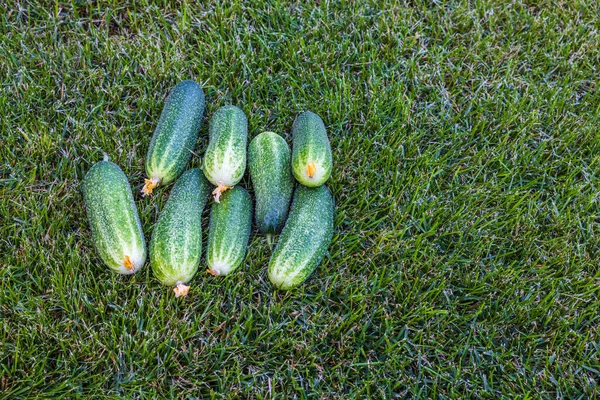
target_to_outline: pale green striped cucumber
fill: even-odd
[[[317,114],[308,111],[297,116],[292,129],[293,142],[292,165],[293,173],[296,179],[302,184],[309,187],[317,187],[322,185],[329,179],[332,169],[332,154],[330,144],[323,121]]]
[[[251,141],[248,151],[248,165],[256,200],[256,209],[255,218],[260,232],[268,235],[280,233],[285,223],[287,216],[295,182],[291,172],[291,153],[288,145],[282,137],[272,132],[263,132]]]
[[[270,261],[268,269],[269,278],[277,288],[287,290],[292,289],[304,282],[320,263],[328,248],[333,235],[334,213],[334,202],[330,192],[325,185],[315,188],[309,188],[299,184],[295,191],[289,216]]]
[[[234,106],[224,106],[217,110],[211,119],[209,129],[209,143],[204,157],[203,170],[206,177],[212,184],[217,186],[213,193],[216,202],[218,203],[222,192],[235,186],[243,177],[246,167],[247,129],[247,118],[242,110]]]
[[[159,185],[165,185],[176,179],[185,169],[192,155],[198,136],[204,110],[205,98],[203,90],[196,82],[187,80],[181,82],[174,87],[168,96],[157,126],[150,143],[146,159],[146,172],[148,177],[142,190],[143,195],[151,194],[153,189]]]
[[[110,269],[121,274],[132,274],[142,267],[146,259],[146,246],[142,228],[130,186],[126,176],[117,165],[109,161],[106,155],[104,161],[97,162],[86,174],[83,185],[84,199],[95,246],[101,258]]]
[[[169,286],[176,286],[174,290],[177,297],[187,295],[190,286],[185,285],[195,274],[201,259],[202,241],[201,215],[212,187],[198,168],[188,170],[177,180],[153,230],[150,246],[150,263],[155,276],[163,284]]]
[[[234,271],[239,267],[244,259],[251,230],[252,214],[252,201],[247,191],[239,185],[222,194],[221,203],[213,203],[211,210],[206,259],[209,273],[216,275],[225,275]]]

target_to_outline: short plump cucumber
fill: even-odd
[[[169,286],[176,286],[174,290],[177,297],[186,295],[190,287],[183,284],[190,281],[196,272],[201,259],[202,241],[201,215],[211,189],[210,185],[200,170],[196,168],[186,171],[176,182],[154,228],[150,245],[150,263],[155,276],[163,284]]]
[[[293,140],[292,167],[295,178],[302,184],[309,187],[317,187],[323,184],[329,179],[332,169],[332,156],[330,144],[323,121],[317,114],[307,111],[297,116],[292,129]]]
[[[209,272],[214,275],[225,275],[234,271],[239,267],[244,259],[250,234],[252,217],[252,201],[247,191],[239,185],[222,194],[221,202],[212,204],[210,219],[206,259]]]
[[[295,191],[289,216],[270,261],[268,271],[270,280],[276,287],[286,290],[294,288],[304,282],[320,263],[328,248],[333,234],[334,210],[334,202],[330,192],[324,184],[316,189],[298,185]]]
[[[203,90],[196,82],[187,80],[181,82],[174,87],[168,96],[158,123],[150,143],[146,159],[146,172],[148,177],[142,190],[143,195],[149,195],[157,185],[165,185],[174,180],[184,171],[192,155],[198,136],[204,110],[205,98]]]
[[[291,152],[285,140],[280,136],[272,132],[263,132],[251,141],[248,152],[248,165],[256,200],[256,211],[255,218],[260,232],[266,234],[279,234],[283,228],[287,216],[295,182],[291,172]]]
[[[234,106],[224,106],[217,110],[211,119],[209,129],[209,143],[204,156],[203,167],[204,174],[211,183],[217,187],[214,191],[215,201],[219,202],[221,193],[237,184],[243,177],[246,167],[247,129],[247,118],[242,110]]]
[[[83,185],[84,199],[95,246],[101,258],[110,269],[121,274],[132,274],[142,267],[146,259],[146,246],[142,228],[130,186],[127,178],[120,168],[105,156],[105,160],[97,163],[86,174]]]

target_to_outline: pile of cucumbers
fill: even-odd
[[[150,262],[155,277],[164,285],[172,286],[176,296],[185,296],[189,290],[188,282],[193,278],[201,262],[202,246],[201,215],[211,193],[212,197],[206,255],[207,271],[215,276],[226,275],[237,270],[244,260],[252,226],[253,203],[248,191],[239,185],[248,164],[256,204],[254,214],[258,230],[271,243],[273,235],[280,235],[267,268],[270,280],[278,289],[289,290],[302,284],[321,262],[332,240],[334,220],[334,203],[331,193],[324,184],[332,173],[332,153],[324,124],[319,116],[311,112],[304,112],[297,117],[292,128],[293,143],[292,152],[283,137],[271,132],[262,132],[248,144],[248,123],[244,111],[234,106],[225,106],[218,109],[211,118],[209,128],[209,142],[204,155],[202,167],[186,170],[197,142],[205,105],[204,91],[195,81],[183,81],[175,86],[168,97],[149,146],[145,164],[147,176],[142,191],[143,196],[152,194],[154,189],[176,181],[153,230],[149,248]],[[83,184],[84,199],[94,242],[101,258],[109,268],[121,274],[133,274],[145,264],[147,253],[142,227],[128,179],[119,167],[106,157],[87,172]]]

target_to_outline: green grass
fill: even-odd
[[[600,148],[599,9],[596,1],[448,1],[283,3],[276,0],[231,5],[159,2],[21,2],[0,8],[0,398],[172,397],[177,398],[590,398],[600,391],[600,220]],[[84,173],[107,152],[123,169],[133,185],[147,240],[170,188],[163,188],[153,198],[141,198],[146,150],[169,89],[182,79],[195,79],[203,85],[207,98],[206,118],[191,166],[198,166],[207,141],[208,119],[220,105],[235,104],[248,114],[250,138],[267,129],[282,134],[291,143],[290,130],[295,116],[308,108],[322,116],[331,139],[335,166],[329,185],[336,199],[336,230],[329,254],[315,274],[298,290],[288,293],[274,291],[265,272],[270,253],[266,238],[253,234],[243,272],[219,280],[200,272],[187,299],[177,299],[154,279],[148,265],[133,277],[116,276],[104,266],[94,251],[80,190]]]

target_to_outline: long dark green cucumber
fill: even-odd
[[[211,210],[206,259],[209,272],[215,275],[225,275],[234,271],[239,268],[245,256],[251,229],[252,213],[252,201],[247,191],[239,185],[222,194],[221,203],[213,203]]]
[[[317,187],[325,183],[331,175],[333,162],[330,144],[323,121],[317,114],[308,111],[301,114],[296,118],[292,130],[293,139],[292,162],[293,173],[296,179],[302,184],[309,187]]]
[[[280,233],[285,223],[287,216],[295,182],[291,172],[291,152],[285,140],[280,136],[272,132],[263,132],[251,141],[248,152],[248,164],[256,201],[256,211],[255,218],[260,232],[268,235]]]
[[[189,287],[184,284],[190,281],[196,272],[201,259],[202,241],[201,215],[212,187],[198,168],[188,170],[177,180],[153,230],[150,246],[150,260],[152,269],[157,279],[166,286],[178,285],[173,289],[178,297],[187,294]]]
[[[185,80],[175,86],[168,96],[155,131],[151,140],[146,158],[146,172],[148,177],[142,191],[146,195],[152,193],[153,188],[159,185],[165,185],[174,180],[184,171],[192,155],[198,136],[204,110],[205,98],[202,88],[195,81]]]
[[[105,157],[105,161],[100,161],[93,165],[84,178],[83,188],[85,204],[95,246],[101,258],[110,269],[121,274],[132,274],[142,267],[146,259],[146,246],[141,224],[130,186],[127,178],[120,168]]]
[[[271,282],[280,289],[289,290],[302,284],[317,267],[326,253],[333,235],[334,211],[334,201],[328,188],[323,185],[316,188],[309,188],[299,184],[295,191],[289,216],[270,261],[268,271]]]

